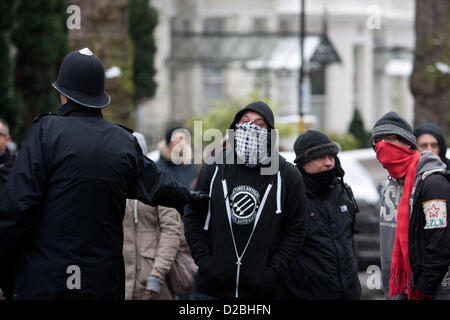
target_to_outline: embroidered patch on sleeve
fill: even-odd
[[[428,229],[443,228],[447,226],[447,211],[446,200],[438,199],[427,201],[422,203],[423,209],[425,216],[426,221],[424,229]]]

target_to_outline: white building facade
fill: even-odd
[[[256,90],[262,95],[277,103],[279,116],[287,116],[298,113],[299,33],[300,0],[151,0],[152,5],[159,9],[159,24],[155,33],[158,48],[156,59],[158,89],[155,97],[140,104],[137,109],[137,130],[144,133],[152,146],[161,137],[165,127],[170,124],[182,122],[188,118],[205,114],[214,99],[223,99],[227,97],[245,97]],[[381,115],[390,110],[396,111],[409,121],[413,122],[413,101],[409,88],[409,76],[412,70],[414,42],[414,0],[305,0],[306,34],[304,49],[306,70],[310,69],[304,84],[310,93],[304,101],[304,113],[314,115],[316,128],[339,133],[347,132],[355,108],[359,109],[364,121],[366,130],[370,130]],[[310,60],[318,46],[325,29],[328,38],[340,61],[312,70]]]

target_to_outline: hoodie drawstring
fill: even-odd
[[[204,230],[207,231],[209,227],[209,225],[211,214],[211,201],[213,184],[217,173],[218,171],[218,167],[217,165],[212,179],[210,185],[209,197],[208,206],[208,212],[204,227]]]
[[[278,171],[277,176],[277,205],[276,214],[278,214],[282,213],[281,206],[281,176],[280,171]]]
[[[137,210],[137,200],[135,200],[134,205],[134,221],[136,225],[138,223]],[[126,207],[128,207],[129,201],[131,199],[126,199]]]
[[[134,221],[136,225],[138,223],[137,208],[137,200],[135,200],[134,205]]]
[[[263,209],[269,193],[272,187],[272,183],[268,185],[265,192],[261,203],[257,212],[253,226],[252,231],[242,252],[239,256],[234,235],[232,226],[232,222],[230,205],[228,197],[228,191],[227,184],[225,179],[223,179],[222,182],[223,191],[225,200],[225,204],[228,217],[229,225],[233,242],[233,244],[237,260],[236,263],[237,267],[236,282],[236,286],[235,297],[238,298],[239,296],[239,289],[240,271],[242,263],[242,259],[249,245],[255,230]]]

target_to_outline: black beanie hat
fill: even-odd
[[[375,123],[375,125],[372,131],[371,141],[377,137],[395,134],[400,137],[408,143],[413,149],[417,149],[417,145],[416,138],[413,133],[412,127],[402,118],[396,113],[391,111],[387,113]]]
[[[249,104],[238,112],[239,113],[236,113],[235,117],[231,125],[230,124],[230,129],[235,129],[235,125],[239,122],[244,113],[248,111],[253,111],[258,113],[262,115],[268,125],[268,130],[274,129],[274,116],[272,111],[269,106],[265,103],[261,101],[257,101]]]
[[[415,128],[414,130],[414,134],[417,138],[422,135],[426,133],[433,135],[437,140],[439,145],[439,155],[441,159],[445,159],[447,149],[445,140],[439,128],[436,124],[429,122],[425,123],[422,123]]]
[[[297,138],[294,144],[294,149],[296,156],[294,162],[298,166],[302,166],[309,161],[316,159],[325,155],[329,155],[336,156],[339,151],[338,145],[330,140],[328,136],[321,132],[316,130],[309,130],[297,137]]]

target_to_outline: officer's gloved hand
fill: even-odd
[[[191,195],[190,204],[196,208],[201,209],[202,209],[208,206],[209,196],[207,193],[200,191],[190,191]]]
[[[185,210],[186,206],[190,205],[194,207],[195,209],[199,210],[203,210],[208,207],[209,196],[208,194],[201,191],[190,191],[189,202],[182,207],[176,207],[176,210],[182,215],[184,215]]]

